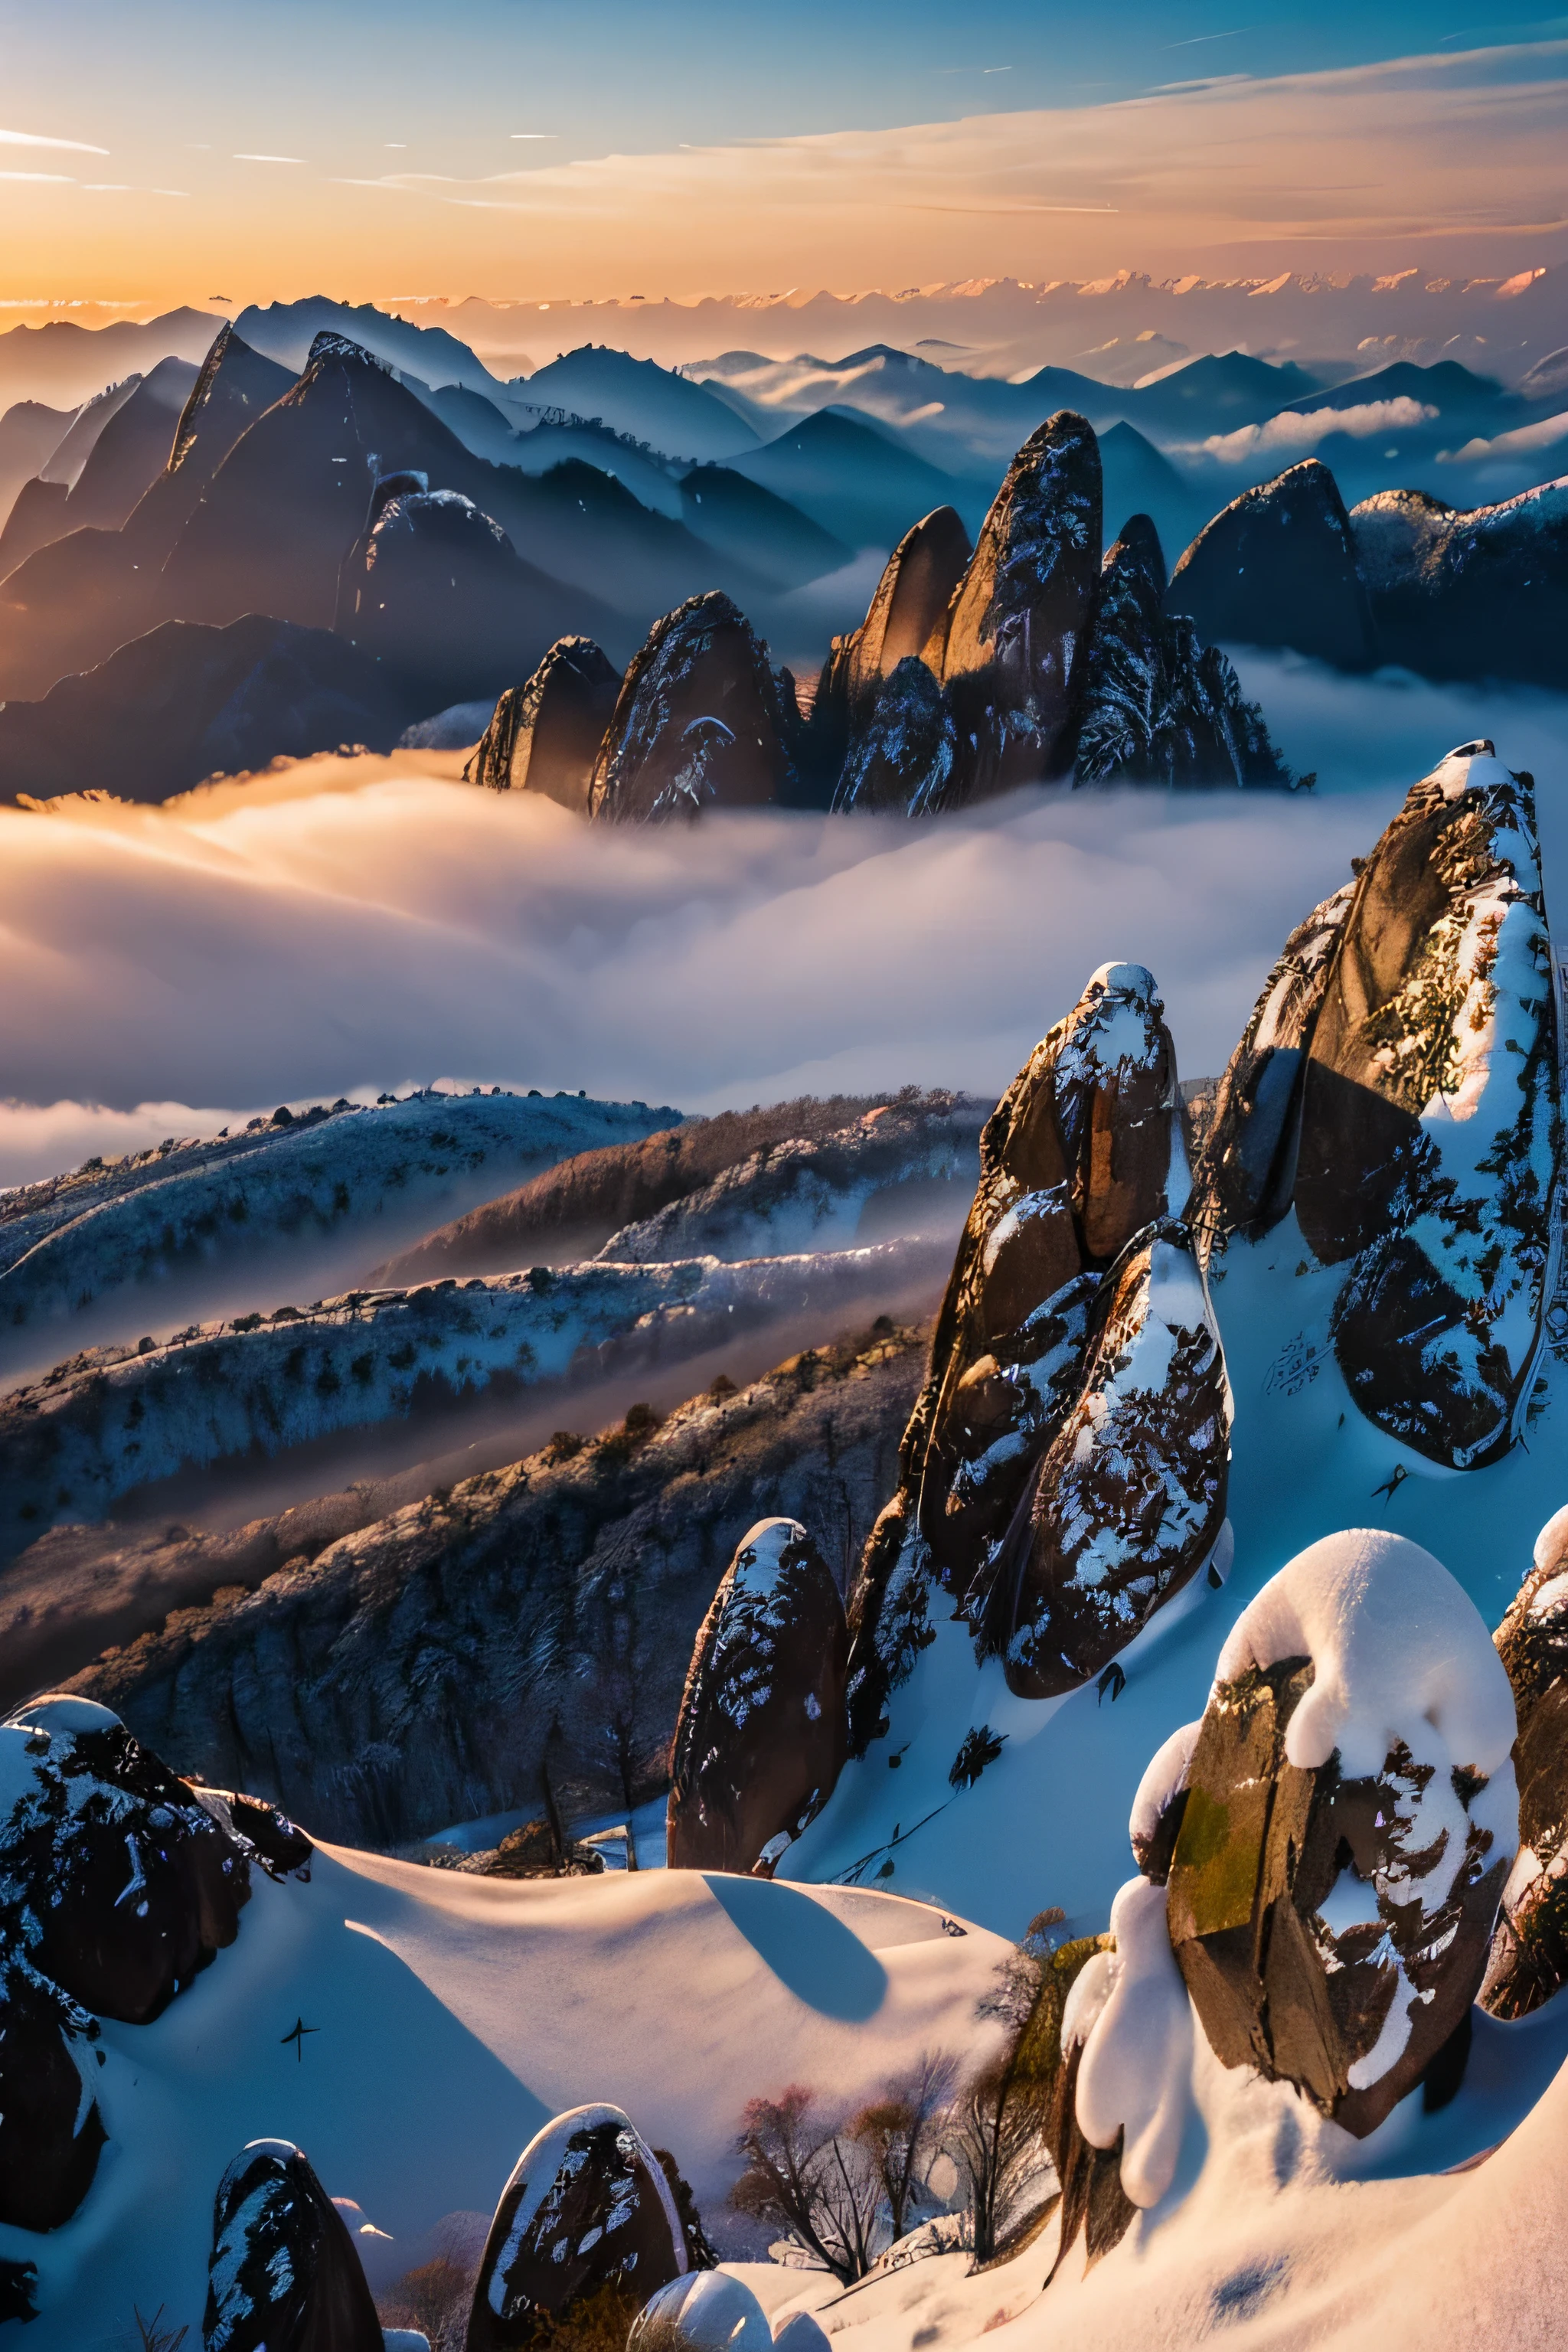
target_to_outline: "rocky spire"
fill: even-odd
[[[829,1570],[802,1525],[789,1518],[760,1521],[742,1540],[697,1637],[672,1748],[667,1851],[670,1866],[772,1874],[783,1853],[830,1796],[846,1757],[845,1680],[847,1642],[842,1602]]]
[[[586,814],[593,767],[614,709],[621,678],[595,640],[571,635],[555,641],[524,686],[506,688],[500,698],[489,728],[464,771],[465,780],[498,790],[527,790],[542,793],[579,814]]]
[[[248,2144],[227,2168],[216,2193],[203,2340],[205,2352],[382,2352],[382,2329],[353,2241],[305,2155],[289,2141],[264,2139]]]
[[[960,787],[965,799],[1058,775],[1069,762],[1083,682],[1082,652],[1096,608],[1102,538],[1100,464],[1095,434],[1084,417],[1063,410],[1039,427],[1017,452],[984,524],[975,552],[926,654],[950,691],[960,745]]]
[[[1513,1692],[1518,1728],[1514,1758],[1520,1801],[1518,1863],[1508,1877],[1479,2001],[1491,2015],[1510,2021],[1531,2013],[1558,1993],[1568,1979],[1568,1512],[1558,1512],[1541,1531],[1534,1547],[1533,1563],[1494,1638]]]
[[[852,634],[834,639],[832,653],[818,683],[811,726],[813,752],[837,773],[852,730],[865,723],[885,681],[906,658],[924,655],[934,634],[938,641],[933,667],[940,672],[940,648],[949,606],[972,554],[968,534],[955,509],[943,505],[909,530],[888,561],[863,622]]]
[[[794,778],[794,740],[799,723],[793,695],[768,667],[765,648],[727,594],[714,591],[689,600],[658,621],[628,667],[589,786],[591,813],[596,819],[622,822],[698,814],[706,806],[753,806],[772,803]]]
[[[911,815],[936,814],[946,804],[953,784],[958,743],[952,715],[942,690],[925,661],[910,655],[900,660],[889,677],[875,683],[864,714],[852,725],[833,805],[836,811]]]

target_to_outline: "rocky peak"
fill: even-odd
[[[689,600],[658,621],[627,670],[589,786],[591,812],[596,819],[621,822],[697,814],[704,807],[761,805],[774,801],[794,774],[793,746],[799,721],[793,697],[769,667],[764,648],[744,616],[725,593],[716,590]]]
[[[566,636],[552,645],[524,686],[506,688],[478,749],[465,769],[465,779],[498,790],[531,790],[586,815],[594,763],[615,709],[621,677],[595,640],[583,636]]]
[[[312,339],[299,382],[300,386],[318,381],[330,367],[340,367],[347,371],[370,372],[395,380],[396,371],[389,362],[359,343],[333,330],[321,330]]]
[[[851,730],[832,805],[835,810],[916,816],[937,813],[948,803],[957,762],[958,740],[948,699],[926,662],[911,654],[900,660],[887,677],[876,682],[868,714]]]
[[[248,2144],[226,2170],[216,2194],[203,2341],[206,2352],[382,2352],[382,2329],[353,2238],[304,2153],[288,2141],[263,2139]]]
[[[924,655],[933,633],[944,626],[947,609],[973,553],[967,532],[955,509],[946,505],[933,510],[908,531],[889,559],[862,625],[848,636],[835,639],[832,656],[818,688],[817,709],[837,699],[847,720],[858,716],[879,684],[908,656]]]
[[[1100,464],[1095,433],[1083,416],[1063,410],[1039,427],[1016,454],[984,522],[973,557],[952,600],[945,625],[927,648],[952,693],[967,797],[1058,774],[1069,756],[1082,651],[1096,605],[1102,541]]]
[[[1365,667],[1378,657],[1373,619],[1349,518],[1331,472],[1320,459],[1309,458],[1240,495],[1210,521],[1180,559],[1171,580],[1171,600],[1207,639],[1291,647],[1344,667]]]

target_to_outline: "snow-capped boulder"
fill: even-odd
[[[1505,677],[1558,687],[1562,677],[1562,649],[1568,623],[1568,484],[1549,481],[1494,506],[1458,510],[1416,489],[1380,492],[1352,509],[1349,520],[1368,586],[1384,656],[1434,678]]]
[[[1353,885],[1347,885],[1321,905],[1291,933],[1258,1000],[1253,1014],[1219,1085],[1214,1116],[1195,1174],[1191,1219],[1208,1244],[1235,1233],[1256,1239],[1288,1213],[1294,1195],[1308,1054],[1344,922],[1352,902]]]
[[[134,2024],[152,2021],[237,1933],[239,1910],[249,1898],[251,1864],[280,1878],[307,1859],[310,1842],[268,1806],[191,1789],[137,1741],[111,1711],[89,1699],[61,1695],[34,1702],[0,1725],[0,1921],[10,1944],[85,2010]]]
[[[917,815],[937,813],[943,805],[954,772],[958,740],[947,699],[931,669],[917,656],[908,656],[879,684],[851,730],[833,803],[835,811]]]
[[[1095,1302],[1078,1394],[1038,1466],[1026,1521],[1009,1542],[996,1585],[992,1628],[1012,1691],[1029,1697],[1051,1697],[1094,1677],[1208,1561],[1226,1521],[1231,1411],[1224,1356],[1189,1233],[1173,1221],[1160,1221],[1134,1237],[1104,1278]]]
[[[774,2338],[765,2312],[752,2291],[741,2280],[714,2269],[689,2272],[661,2288],[635,2317],[627,2339],[626,2352],[771,2352]]]
[[[831,1572],[803,1526],[790,1518],[760,1521],[742,1539],[699,1632],[672,1746],[667,1838],[669,1866],[773,1874],[780,1857],[831,1796],[847,1753],[845,1696],[847,1641],[843,1605]]]
[[[584,2347],[621,2343],[633,2318],[658,2291],[689,2269],[679,2217],[664,2170],[626,2115],[614,2105],[594,2105],[569,2110],[543,2127],[524,2150],[500,2197],[484,2249],[467,2332],[467,2352],[503,2352],[503,2347],[570,2345],[579,2330]]]
[[[1373,625],[1351,523],[1331,472],[1319,458],[1307,458],[1273,479],[1244,492],[1210,521],[1180,559],[1171,580],[1170,604],[1193,619],[1205,639],[1265,646],[1285,646],[1344,667],[1364,667],[1378,658]]]
[[[1347,2131],[1364,2137],[1439,2062],[1446,2089],[1457,2079],[1502,1888],[1516,1845],[1518,1809],[1510,1752],[1516,1726],[1509,1678],[1473,1604],[1438,1560],[1403,1537],[1352,1529],[1312,1544],[1265,1585],[1227,1637],[1193,1752],[1167,1891],[1170,1940],[1210,2043],[1222,2062],[1291,2084]]]
[[[1520,1851],[1502,1894],[1501,1909],[1480,2001],[1491,2014],[1510,2020],[1530,2013],[1555,1995],[1568,1979],[1568,1510],[1549,1520],[1535,1544],[1533,1565],[1493,1638],[1512,1686],[1518,1722],[1515,1764],[1520,1799]]]
[[[1146,515],[1131,516],[1103,561],[1098,609],[1087,654],[1074,770],[1075,782],[1161,783],[1179,786],[1283,784],[1289,775],[1274,750],[1259,708],[1245,699],[1229,661],[1217,647],[1203,647],[1191,620],[1183,614],[1167,618],[1165,566],[1155,526]]]
[[[1019,449],[985,520],[973,557],[952,601],[939,654],[959,737],[958,793],[966,800],[1058,774],[1069,763],[1087,644],[1098,594],[1102,537],[1100,463],[1094,432],[1083,416],[1062,410],[1039,427]]]
[[[464,772],[465,779],[498,790],[526,790],[542,793],[581,814],[586,814],[594,763],[614,711],[621,678],[600,647],[589,637],[563,637],[552,645],[524,686],[508,688],[500,697],[484,735]]]
[[[1075,2121],[1088,2147],[1113,2157],[1121,2202],[1101,2183],[1102,2229],[1120,2236],[1135,2209],[1146,2210],[1157,2204],[1173,2184],[1189,2107],[1193,2045],[1192,2006],[1172,1953],[1165,1888],[1140,1875],[1121,1887],[1111,1906],[1109,1947],[1089,1959],[1075,1981],[1063,2019],[1063,2046],[1078,2045],[1078,2065],[1072,2091]]]
[[[745,806],[770,803],[794,778],[794,741],[799,724],[792,696],[768,666],[765,649],[743,614],[723,593],[715,591],[689,599],[658,622],[629,667],[594,769],[590,793],[592,815],[620,823],[696,814],[705,806]]]
[[[1510,1446],[1536,1368],[1553,1279],[1554,1206],[1563,1146],[1557,1006],[1543,908],[1531,787],[1478,741],[1451,753],[1412,790],[1361,873],[1342,927],[1310,1046],[1293,1202],[1305,1240],[1324,1265],[1353,1261],[1333,1313],[1333,1346],[1352,1397],[1376,1424],[1435,1460],[1463,1468],[1496,1458]]]
[[[0,1959],[0,2226],[44,2232],[59,2227],[75,2212],[91,2184],[106,2136],[95,2095],[97,2021],[35,1969],[20,1948],[11,1948]]]
[[[384,2352],[381,2325],[352,2237],[303,2152],[286,2140],[262,2139],[247,2144],[226,2171],[216,2195],[203,2335],[204,2352]]]

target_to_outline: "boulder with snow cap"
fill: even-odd
[[[464,771],[464,779],[497,790],[525,790],[543,794],[580,814],[586,814],[594,764],[615,708],[621,678],[602,650],[591,638],[567,636],[553,643],[524,686],[508,688],[500,696],[484,736]]]
[[[1493,1638],[1514,1694],[1518,1723],[1515,1763],[1520,1801],[1520,1850],[1506,1885],[1480,2002],[1489,2013],[1508,2020],[1528,2015],[1555,1995],[1568,1980],[1568,1508],[1550,1519],[1537,1538],[1532,1567]]]
[[[1420,2083],[1454,2088],[1517,1832],[1513,1700],[1505,1670],[1471,1601],[1436,1559],[1402,1537],[1354,1529],[1314,1543],[1265,1585],[1227,1637],[1186,1771],[1186,1793],[1166,1888],[1170,1940],[1210,2043],[1222,2062],[1288,2082],[1353,2136],[1365,2137]]]
[[[524,2150],[501,2196],[485,2245],[466,2334],[466,2352],[499,2352],[517,2347],[583,2347],[583,2352],[613,2352],[625,2342],[630,2322],[657,2292],[690,2269],[679,2215],[664,2170],[626,2115],[614,2105],[594,2105],[569,2110],[543,2127]]]
[[[1083,656],[1096,608],[1102,543],[1100,460],[1095,435],[1083,416],[1062,410],[1037,429],[1017,452],[986,517],[973,557],[926,656],[947,687],[959,740],[956,799],[969,800],[1055,776],[1069,765],[1085,671]]]
[[[91,2185],[106,2135],[96,2097],[98,2022],[34,1969],[20,1949],[9,1949],[0,1960],[0,2225],[36,2231],[52,2231],[71,2218]]]
[[[0,1726],[0,1914],[7,1940],[85,2009],[133,2024],[150,2021],[236,1936],[254,1861],[279,1876],[307,1860],[310,1843],[272,1808],[195,1789],[171,1773],[109,1710],[88,1699],[59,1696],[33,1702]]]
[[[1333,1316],[1333,1347],[1352,1398],[1376,1425],[1437,1462],[1464,1469],[1497,1458],[1511,1445],[1537,1364],[1554,1276],[1554,1213],[1563,1142],[1558,1027],[1531,780],[1506,770],[1486,741],[1452,751],[1411,793],[1363,868],[1342,923],[1309,1046],[1293,1198],[1303,1237],[1322,1264],[1352,1263]]]
[[[771,1874],[786,1848],[827,1801],[845,1760],[847,1743],[845,1693],[847,1640],[843,1606],[830,1571],[803,1526],[789,1518],[760,1521],[743,1538],[699,1631],[674,1737],[667,1837],[669,1866]]]
[[[771,2352],[774,2338],[765,2312],[752,2291],[741,2280],[714,2269],[689,2273],[661,2288],[635,2317],[627,2339],[627,2352]]]
[[[793,782],[795,740],[800,724],[792,691],[769,667],[765,648],[734,603],[720,591],[689,599],[658,622],[628,668],[595,764],[590,789],[590,811],[596,819],[622,823],[697,814],[706,806],[755,806],[773,802]]]
[[[216,2194],[203,2336],[204,2352],[383,2352],[382,2327],[353,2240],[304,2153],[288,2141],[263,2139],[248,2144],[227,2168]]]
[[[1076,1976],[1062,2015],[1061,2043],[1064,2062],[1053,2126],[1065,2200],[1059,2246],[1065,2255],[1081,2211],[1090,2261],[1118,2242],[1138,2210],[1155,2207],[1173,2185],[1188,2114],[1193,2048],[1192,2009],[1167,1934],[1166,1889],[1140,1876],[1121,1887],[1111,1906],[1109,1934]]]
[[[1231,1408],[1224,1356],[1189,1231],[1164,1219],[1135,1236],[1105,1276],[1095,1302],[1078,1395],[1038,1465],[1029,1504],[1010,1533],[994,1591],[991,1634],[1013,1692],[1037,1699],[1057,1696],[1095,1676],[1209,1560],[1226,1522]]]
[[[904,1679],[930,1633],[929,1584],[949,1590],[977,1628],[984,1621],[1005,1540],[1039,1462],[1079,1392],[1089,1314],[1103,1272],[1137,1232],[1184,1202],[1188,1189],[1174,1053],[1153,977],[1140,965],[1102,965],[1073,1011],[1047,1034],[1004,1097],[982,1135],[980,1180],[933,1334],[931,1370],[902,1440],[900,1486],[871,1537],[850,1603],[852,1742],[858,1753],[875,1734],[888,1693]]]

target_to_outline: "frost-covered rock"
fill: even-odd
[[[966,800],[1058,775],[1068,765],[1083,681],[1083,656],[1097,601],[1102,541],[1100,467],[1097,439],[1085,418],[1064,410],[1041,425],[1020,448],[985,519],[970,564],[952,601],[944,635],[933,639],[927,658],[939,659],[959,736],[958,769],[952,798]]]
[[[1195,1176],[1191,1219],[1209,1244],[1235,1234],[1256,1239],[1288,1213],[1294,1195],[1308,1055],[1344,921],[1353,900],[1353,885],[1347,885],[1321,905],[1291,933],[1267,982],[1218,1087],[1214,1113]]]
[[[586,637],[562,637],[552,644],[525,685],[507,688],[464,774],[466,780],[497,790],[525,790],[541,793],[580,814],[586,814],[594,764],[615,709],[621,678],[599,646]]]
[[[384,2352],[381,2325],[352,2237],[303,2152],[288,2141],[263,2138],[247,2145],[226,2169],[215,2200],[213,2241],[202,2337],[204,2352]]]
[[[260,1454],[412,1415],[417,1409],[552,1383],[566,1386],[674,1362],[810,1307],[827,1327],[873,1296],[882,1300],[938,1281],[946,1246],[942,1235],[916,1234],[910,1239],[723,1265],[710,1256],[654,1265],[594,1265],[387,1292],[351,1292],[304,1312],[289,1307],[200,1328],[161,1348],[94,1351],[0,1399],[0,1542],[30,1542],[60,1514],[100,1518],[117,1497],[184,1467]]]
[[[851,730],[833,803],[836,811],[917,816],[937,813],[945,804],[954,774],[958,744],[952,713],[942,688],[924,661],[909,655],[879,683]]]
[[[1562,649],[1568,625],[1568,485],[1559,478],[1495,505],[1465,511],[1415,489],[1381,492],[1352,508],[1349,520],[1370,593],[1383,656],[1432,677],[1504,677],[1558,687],[1562,677]]]
[[[625,823],[696,814],[705,806],[752,806],[771,803],[794,781],[794,743],[800,726],[792,691],[770,670],[763,645],[727,594],[714,590],[686,602],[658,622],[626,672],[609,727],[595,761],[590,791],[591,814],[597,819]]]
[[[1140,965],[1101,966],[1075,1010],[1043,1040],[983,1131],[979,1182],[933,1336],[931,1372],[903,1439],[900,1488],[879,1520],[851,1599],[851,1717],[857,1750],[873,1735],[888,1692],[902,1680],[929,1634],[929,1585],[947,1589],[977,1629],[984,1622],[1003,1546],[1037,1465],[1079,1393],[1090,1311],[1101,1274],[1137,1231],[1184,1202],[1187,1187],[1174,1054],[1153,978]]]
[[[1027,1520],[1005,1555],[994,1597],[992,1628],[1011,1690],[1037,1699],[1055,1696],[1095,1676],[1209,1560],[1226,1522],[1231,1412],[1224,1354],[1188,1231],[1163,1220],[1136,1236],[1105,1276],[1094,1305],[1078,1394],[1037,1467]]]
[[[1170,1940],[1210,2042],[1222,2062],[1291,2084],[1349,2132],[1363,2137],[1433,2069],[1449,2092],[1463,2063],[1470,2006],[1481,1981],[1500,1892],[1515,1849],[1514,1707],[1506,1673],[1473,1605],[1437,1559],[1401,1537],[1355,1529],[1314,1543],[1265,1585],[1227,1637],[1189,1764],[1187,1791],[1168,1880]]]
[[[88,2011],[137,2024],[154,2019],[237,1934],[239,1912],[249,1898],[252,1863],[280,1878],[308,1864],[310,1842],[268,1806],[192,1789],[136,1740],[111,1711],[83,1696],[58,1696],[32,1702],[0,1726],[0,1916],[4,1942]]]
[[[830,1570],[802,1525],[783,1517],[758,1522],[742,1539],[698,1634],[672,1747],[667,1844],[669,1866],[772,1874],[784,1853],[827,1801],[847,1752],[845,1695],[847,1641],[843,1605]]]
[[[1343,667],[1364,667],[1377,659],[1376,638],[1351,523],[1331,470],[1318,458],[1307,458],[1268,483],[1247,489],[1211,520],[1180,559],[1171,580],[1170,603],[1191,618],[1206,639],[1264,646],[1286,646]]]
[[[638,1139],[672,1123],[669,1108],[477,1091],[469,1095],[425,1093],[368,1108],[339,1104],[256,1121],[236,1136],[169,1140],[153,1149],[84,1168],[0,1196],[0,1327],[24,1328],[47,1316],[74,1313],[112,1291],[260,1267],[268,1252],[347,1242],[363,1223],[377,1232],[455,1201],[468,1206],[586,1149]]]
[[[0,1955],[0,2226],[36,2231],[57,2230],[75,2212],[91,2185],[106,2135],[96,2096],[98,2021],[31,1964],[20,1948]],[[21,2315],[6,2312],[0,2300],[0,2319]]]
[[[1166,572],[1157,532],[1147,515],[1131,517],[1104,560],[1098,608],[1085,660],[1084,690],[1076,741],[1074,781],[1187,786],[1284,783],[1289,775],[1273,748],[1260,710],[1243,698],[1232,667],[1217,647],[1202,647],[1190,618],[1165,615]]]
[[[1489,742],[1455,751],[1413,789],[1362,871],[1342,928],[1309,1050],[1294,1202],[1303,1236],[1322,1264],[1352,1263],[1332,1318],[1335,1351],[1352,1397],[1378,1426],[1437,1461],[1465,1468],[1497,1457],[1511,1444],[1535,1370],[1554,1279],[1555,1211],[1563,1143],[1558,1023],[1531,784],[1498,762]]]
[[[569,2110],[546,2126],[525,2148],[502,2193],[485,2246],[468,2326],[466,2352],[494,2352],[531,2346],[601,2347],[624,2340],[628,2325],[656,2292],[689,2269],[679,2216],[664,2170],[626,2115],[612,2105],[594,2105]]]
[[[1553,1997],[1568,1980],[1568,1513],[1555,1514],[1536,1540],[1532,1567],[1494,1637],[1513,1692],[1518,1721],[1515,1763],[1520,1800],[1520,1850],[1502,1893],[1502,1908],[1479,2000],[1491,2014],[1510,2020],[1528,2014]]]
[[[829,1249],[898,1232],[953,1232],[962,1222],[977,1173],[979,1135],[988,1109],[975,1099],[940,1091],[911,1093],[871,1110],[837,1132],[770,1143],[653,1215],[620,1229],[596,1254],[605,1261],[652,1263],[706,1255],[732,1260],[775,1255],[793,1248]]]
[[[765,2312],[752,2291],[741,2280],[714,2269],[688,2273],[659,2290],[635,2318],[627,2340],[627,2352],[771,2352],[774,2338]]]

